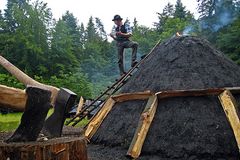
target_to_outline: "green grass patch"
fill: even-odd
[[[76,127],[83,127],[88,124],[89,120],[86,118],[84,118],[84,119],[79,122],[79,123],[74,126]],[[69,121],[70,119],[71,121],[71,118],[67,118],[65,122],[65,123]],[[74,123],[73,122],[68,125],[70,126]],[[79,118],[75,119],[75,120],[79,120],[77,119]]]
[[[11,113],[9,114],[0,114],[0,131],[11,131],[15,130],[18,126],[19,125],[22,114],[23,113]]]
[[[1,114],[0,115],[0,132],[14,131],[17,128],[20,123],[21,118],[23,113],[21,112],[18,113]],[[86,125],[89,121],[86,117],[85,119],[84,119],[75,126],[77,127],[82,127]],[[53,113],[54,109],[50,109],[47,116],[48,117]],[[67,118],[66,121],[69,121],[70,119],[71,118]]]

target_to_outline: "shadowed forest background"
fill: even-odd
[[[111,31],[105,31],[104,26],[99,17],[90,17],[87,26],[84,26],[72,13],[68,11],[59,19],[53,19],[51,9],[44,3],[39,0],[35,1],[25,0],[8,0],[6,10],[0,10],[0,54],[33,78],[41,82],[59,87],[65,87],[70,89],[85,98],[94,98],[107,86],[113,82],[119,76],[117,60],[117,53],[114,41],[108,41],[107,34]],[[157,13],[158,21],[153,23],[151,28],[142,25],[138,23],[137,19],[130,20],[133,30],[132,40],[139,42],[138,58],[145,54],[147,54],[158,41],[163,41],[174,36],[177,31],[185,35],[191,35],[203,37],[207,39],[214,45],[237,63],[240,64],[240,0],[198,0],[198,10],[200,17],[196,20],[193,14],[188,11],[182,3],[181,0],[177,0],[176,4],[169,4],[162,10]],[[18,88],[24,88],[24,86],[2,68],[0,68],[0,84]],[[126,55],[127,60],[126,65],[129,69],[130,55],[131,50],[127,50]]]

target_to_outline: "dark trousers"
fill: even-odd
[[[120,74],[123,74],[125,72],[124,69],[124,57],[123,59],[124,48],[132,48],[132,66],[133,66],[136,60],[137,56],[138,43],[133,41],[124,41],[122,42],[117,42],[118,53],[118,57],[119,61],[118,62],[119,66]]]

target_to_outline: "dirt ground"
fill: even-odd
[[[128,160],[132,159],[126,156],[127,150],[117,146],[113,147],[109,147],[101,145],[88,144],[87,148],[88,150],[88,154],[89,160]],[[165,158],[158,155],[142,155],[137,159],[142,160],[212,160],[212,158],[210,157],[197,158],[197,156],[193,156],[186,158]],[[69,138],[82,136],[82,128],[76,128],[65,126],[63,131],[63,135],[64,139]],[[0,132],[0,145],[2,144],[3,140],[10,136],[11,136],[12,132]],[[225,159],[227,158],[218,158],[215,160],[236,160],[236,158],[227,157],[229,158]],[[57,141],[60,139],[58,138],[54,139],[50,141]],[[38,143],[44,143],[42,142],[35,142]]]

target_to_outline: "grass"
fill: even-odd
[[[74,126],[76,127],[82,127],[88,124],[89,120],[86,118],[84,118],[84,119],[79,122],[79,123]],[[67,118],[65,122],[67,122],[72,118]],[[69,126],[70,126],[74,123],[70,123]],[[78,120],[77,118],[76,120]]]
[[[18,126],[19,125],[22,114],[23,113],[11,113],[9,114],[0,114],[0,131],[11,131],[15,130]]]
[[[0,114],[0,132],[14,131],[18,126],[20,123],[21,117],[23,113],[19,112],[19,113]],[[88,120],[86,119],[84,119],[75,126],[77,127],[82,127],[88,123]],[[55,110],[51,109],[50,109],[48,113],[48,116],[50,116],[53,112]],[[67,119],[65,120],[67,121],[71,119],[69,118]]]

